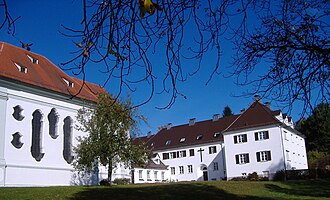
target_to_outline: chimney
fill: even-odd
[[[267,108],[271,109],[271,105],[270,102],[265,102],[264,104]]]
[[[166,126],[167,130],[170,130],[172,126],[172,123],[168,123]]]
[[[189,126],[191,126],[195,124],[195,122],[196,118],[193,118],[189,120]]]
[[[147,138],[150,138],[151,136],[151,132],[150,130],[147,134]]]
[[[257,94],[255,95],[254,96],[254,100],[256,101],[260,101],[261,103],[261,97]]]
[[[214,114],[213,117],[213,121],[218,121],[220,117],[220,114]]]

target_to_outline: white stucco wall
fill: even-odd
[[[203,144],[196,146],[188,146],[180,148],[170,149],[165,150],[167,151],[157,151],[161,158],[163,163],[168,166],[170,177],[170,181],[203,181],[203,173],[202,168],[207,167],[208,180],[220,180],[225,177],[224,172],[225,174],[225,165],[223,155],[224,144],[221,142],[217,143],[213,143]],[[186,157],[177,158],[171,159],[163,159],[163,153],[167,153],[181,151],[186,149]],[[209,154],[209,147],[216,146],[217,152],[213,154]],[[213,162],[218,162],[218,170],[214,170]],[[193,171],[192,173],[188,173],[188,165],[192,165]],[[184,173],[182,174],[179,173],[179,167],[183,165]],[[171,167],[175,167],[175,175],[171,175]],[[190,149],[194,149],[194,156],[190,156],[189,151]],[[202,151],[202,160],[201,162],[200,152],[197,151],[201,149],[205,151]]]
[[[4,138],[3,142],[5,166],[3,186],[17,186],[22,185],[26,186],[35,185],[69,185],[73,183],[72,176],[72,166],[65,161],[63,157],[63,121],[65,117],[70,116],[75,122],[75,118],[77,111],[80,107],[79,105],[53,99],[30,93],[17,90],[7,89],[6,94],[8,99],[6,102],[6,109]],[[32,130],[32,113],[38,109],[39,109],[43,115],[42,136],[42,152],[46,154],[39,162],[34,159],[31,154]],[[59,136],[55,139],[51,138],[48,131],[49,123],[47,117],[53,107],[55,108],[59,116],[58,127],[57,126]],[[22,136],[21,141],[24,145],[20,148],[15,148],[11,142],[13,138],[12,134],[17,132],[20,132]],[[13,111],[13,108],[19,104],[23,110],[24,119],[21,121],[16,120],[12,115]],[[85,134],[84,133],[77,131],[73,126],[73,145],[78,144],[74,137]]]
[[[266,171],[269,172],[270,178],[278,171],[284,169],[292,169],[288,167],[288,162],[286,156],[286,150],[293,151],[295,152],[295,155],[302,155],[299,157],[291,156],[291,162],[297,164],[295,169],[307,169],[307,163],[306,152],[303,138],[288,130],[286,130],[290,136],[295,139],[295,143],[284,140],[283,128],[275,125],[273,126],[269,126],[250,129],[242,130],[234,132],[229,132],[224,135],[224,141],[226,145],[226,153],[227,173],[228,179],[235,177],[239,177],[244,174],[248,175],[250,173],[256,172],[260,175],[264,175]],[[260,152],[261,151],[271,151],[271,161],[257,162],[256,152]],[[235,155],[243,153],[248,153],[250,162],[245,164],[236,164]],[[260,131],[269,131],[269,139],[255,141],[255,137],[254,133]],[[247,142],[234,144],[234,136],[242,134],[247,134]],[[300,163],[298,167],[298,163]],[[305,168],[301,167],[304,166]]]
[[[284,150],[285,153],[286,167],[287,170],[298,169],[308,169],[308,164],[306,150],[305,143],[305,139],[300,135],[298,135],[290,131],[290,130],[286,128],[282,128],[282,134]]]

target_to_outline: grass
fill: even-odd
[[[317,200],[322,199],[330,199],[330,180],[321,180],[313,181],[310,180],[306,181],[273,182],[270,181],[260,182],[236,181],[193,182],[160,184],[151,184],[133,185],[106,187],[98,186],[83,186],[61,187],[45,187],[23,188],[0,188],[0,200],[21,199],[31,200],[46,199],[80,200],[101,199],[105,199],[126,200],[130,199],[143,200],[163,200],[167,199],[171,200],[202,199],[210,199],[214,200],[223,199],[257,200],[264,199],[268,200],[303,199]]]

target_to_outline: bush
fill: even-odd
[[[130,183],[130,179],[124,178],[117,178],[119,179],[115,179],[113,182],[114,184],[121,185],[126,185]]]
[[[275,181],[285,181],[286,177],[285,171],[283,170],[279,170],[281,171],[277,171],[274,176],[273,179]]]
[[[249,173],[247,177],[248,180],[253,181],[258,181],[259,180],[259,176],[258,176],[257,172],[252,172],[254,173]]]
[[[247,180],[246,177],[242,176],[240,177],[235,177],[229,180],[232,181],[246,181]]]
[[[100,185],[103,186],[110,186],[110,185],[107,179],[104,179],[100,181]]]

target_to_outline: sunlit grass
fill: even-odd
[[[167,199],[172,200],[176,199],[180,200],[195,199],[243,199],[250,199],[254,200],[263,199],[277,199],[281,200],[288,199],[330,199],[330,181],[303,181],[275,182],[267,181],[263,182],[233,181],[194,182],[159,184],[148,184],[104,187],[98,186],[48,187],[20,188],[0,188],[0,200],[13,199],[29,199],[33,200],[44,199],[57,199],[76,200],[80,199],[84,200],[95,199],[106,199],[125,200],[129,199],[144,200],[163,200]]]

